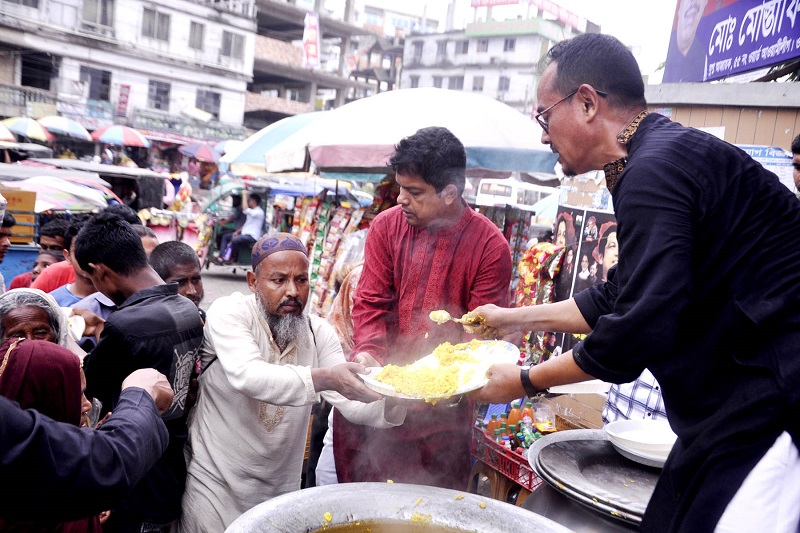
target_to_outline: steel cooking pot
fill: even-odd
[[[571,530],[532,512],[498,501],[465,492],[411,484],[369,483],[349,483],[306,489],[281,496],[258,505],[241,516],[226,529],[228,533],[262,532],[303,533],[333,526],[353,523],[360,520],[371,521],[397,521],[411,523],[413,516],[427,520],[431,526],[441,526],[473,533],[495,533],[499,530],[530,533],[565,533]]]

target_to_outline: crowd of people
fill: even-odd
[[[800,201],[770,173],[736,147],[647,111],[641,74],[631,52],[614,37],[587,34],[557,44],[544,58],[536,118],[567,176],[602,168],[614,200],[616,223],[589,228],[597,271],[591,274],[588,256],[568,257],[578,279],[593,277],[586,290],[552,304],[510,308],[511,257],[506,239],[493,223],[464,202],[466,148],[448,129],[426,127],[397,143],[390,164],[399,187],[398,205],[376,215],[368,231],[363,262],[347,275],[328,320],[308,314],[310,253],[302,240],[288,233],[250,234],[246,227],[264,218],[258,196],[250,195],[242,229],[224,242],[252,248],[247,295],[238,292],[216,299],[204,314],[201,266],[194,251],[182,242],[155,243],[130,208],[115,206],[85,220],[42,227],[39,269],[0,297],[0,472],[4,479],[25,479],[23,484],[1,484],[0,529],[83,531],[222,531],[244,512],[269,498],[299,490],[310,413],[322,401],[332,408],[328,426],[316,474],[317,484],[386,480],[465,490],[470,469],[469,443],[476,402],[504,403],[561,384],[596,378],[619,384],[649,382],[678,437],[644,516],[643,531],[796,531],[800,520],[800,428],[796,414],[800,400],[800,236]],[[357,378],[371,366],[410,364],[444,341],[459,342],[473,337],[512,338],[527,330],[586,334],[576,346],[533,367],[492,365],[488,385],[453,404],[402,403],[379,395]],[[440,326],[427,318],[434,309],[475,319],[467,329],[452,321]],[[85,320],[84,338],[71,339],[64,306]],[[7,215],[0,230],[0,262],[13,220]],[[555,226],[555,244],[563,247],[570,224]],[[796,141],[795,179],[800,182],[800,141]],[[618,406],[613,416],[631,416]]]

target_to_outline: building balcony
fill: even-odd
[[[199,3],[224,11],[226,11],[246,18],[253,19],[256,17],[256,9],[255,0],[200,0]]]
[[[44,116],[48,114],[55,114],[57,99],[56,93],[35,88],[3,84],[0,84],[0,116],[30,116],[36,118]]]
[[[252,92],[246,92],[245,113],[257,113],[261,112],[274,113],[285,115],[295,115],[314,111],[313,103],[301,102],[274,96],[264,95]]]
[[[302,49],[289,43],[260,35],[256,35],[255,44],[254,57],[256,61],[261,60],[269,62],[298,68],[302,68],[303,58],[303,53]]]

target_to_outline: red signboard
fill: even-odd
[[[319,26],[319,17],[317,13],[306,13],[304,24],[305,23],[303,39],[304,65],[308,68],[320,67],[320,49]]]
[[[475,8],[480,7],[490,7],[500,5],[511,5],[518,4],[520,0],[472,0],[471,7]]]
[[[579,18],[577,15],[559,5],[551,0],[529,0],[530,3],[538,8],[555,16],[559,20],[573,28],[578,28]]]
[[[131,85],[120,85],[120,89],[116,113],[117,116],[123,117],[127,115],[128,102],[130,93]]]

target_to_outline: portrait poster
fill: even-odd
[[[574,278],[569,297],[583,291],[595,284],[605,281],[608,269],[618,261],[618,246],[616,226],[616,221],[613,213],[602,211],[586,210],[582,216],[582,226],[578,238],[577,251],[575,255]],[[563,352],[570,350],[580,340],[581,336],[569,335],[562,335],[557,341]]]

